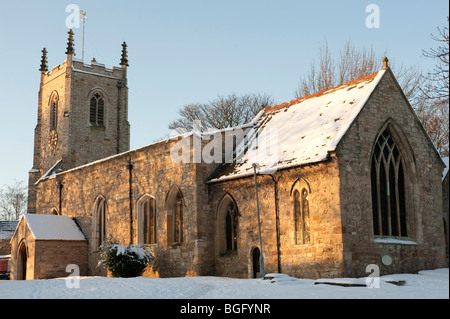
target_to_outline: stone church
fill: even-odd
[[[375,263],[383,274],[446,267],[441,181],[444,164],[397,82],[384,57],[384,68],[374,74],[318,93],[262,110],[251,122],[239,127],[213,131],[185,133],[130,151],[130,126],[128,122],[127,47],[123,42],[120,67],[107,68],[94,60],[89,64],[74,58],[73,35],[70,31],[65,62],[48,71],[46,50],[42,50],[41,77],[35,133],[33,166],[29,173],[29,194],[28,213],[22,217],[12,239],[12,279],[41,279],[67,276],[66,267],[71,264],[78,265],[81,275],[106,275],[106,270],[97,267],[98,249],[109,235],[123,244],[144,243],[151,245],[156,261],[144,274],[163,277],[208,275],[253,278],[259,275],[262,252],[266,273],[279,272],[302,278],[367,276],[366,267]]]

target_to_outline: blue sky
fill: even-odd
[[[306,74],[318,54],[318,47],[327,41],[331,51],[338,53],[348,39],[358,48],[372,46],[382,59],[384,52],[394,62],[419,66],[425,71],[432,69],[433,61],[422,57],[422,51],[435,45],[429,35],[445,25],[449,9],[447,1],[380,1],[376,0],[332,1],[267,1],[261,0],[191,1],[91,1],[43,1],[1,1],[0,60],[0,187],[20,179],[27,183],[28,171],[32,166],[34,129],[37,119],[37,101],[40,77],[39,68],[42,47],[47,47],[49,69],[64,62],[68,30],[65,23],[67,17],[66,6],[72,3],[87,12],[85,52],[85,62],[89,63],[94,58],[108,67],[119,66],[122,41],[128,42],[130,66],[128,72],[129,100],[129,121],[131,125],[131,148],[147,145],[170,133],[167,126],[177,115],[177,110],[184,104],[211,100],[217,96],[232,93],[266,93],[272,95],[276,104],[293,99],[302,74]],[[368,14],[365,7],[374,3],[380,8],[380,28],[367,28],[365,22]],[[76,58],[81,58],[82,29],[74,29]]]

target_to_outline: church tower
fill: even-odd
[[[126,42],[122,43],[122,53],[119,67],[106,68],[104,64],[98,63],[94,58],[89,65],[75,58],[73,33],[72,29],[68,33],[68,41],[66,51],[67,58],[62,65],[57,65],[49,72],[47,64],[47,50],[43,48],[40,68],[41,76],[38,98],[38,105],[37,124],[35,128],[33,166],[29,173],[28,213],[36,213],[35,203],[36,199],[35,189],[40,178],[47,177],[54,173],[60,172],[129,150],[130,144],[130,126],[128,120],[128,100],[127,71],[128,63]]]

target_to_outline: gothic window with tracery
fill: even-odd
[[[182,197],[180,192],[178,192],[175,200],[174,207],[175,216],[174,217],[174,241],[175,243],[179,243],[183,242],[183,204]]]
[[[309,204],[308,191],[304,188],[300,192],[296,189],[294,192],[294,208],[295,230],[295,241],[297,245],[310,244],[310,234],[309,211]]]
[[[154,198],[146,195],[143,199],[141,199],[138,205],[138,223],[140,227],[138,234],[139,238],[139,242],[145,244],[154,244],[157,242],[156,235],[156,202]]]
[[[230,251],[237,250],[237,214],[235,205],[231,200],[226,209],[225,225],[226,225],[225,229],[226,241],[226,247],[227,251]]]
[[[407,236],[407,223],[405,199],[405,176],[404,165],[400,150],[388,127],[383,132],[376,141],[371,162],[371,176],[372,198],[374,235],[385,236]]]
[[[90,121],[91,125],[96,126],[104,126],[104,100],[103,96],[99,93],[98,92],[94,94],[90,100]]]
[[[94,222],[94,232],[93,236],[95,249],[97,249],[105,242],[106,236],[106,202],[103,197],[99,196],[96,201],[94,207],[94,212],[93,216]]]
[[[169,192],[166,203],[167,215],[167,243],[170,245],[176,246],[180,245],[183,241],[183,226],[184,204],[184,200],[181,192],[177,186],[173,186]]]

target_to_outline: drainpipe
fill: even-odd
[[[133,228],[133,209],[132,204],[133,206],[132,197],[132,193],[133,195],[132,188],[132,175],[133,165],[131,161],[131,156],[129,156],[129,158],[127,166],[126,166],[129,172],[129,208],[130,228],[130,245],[133,241],[133,237],[134,233]]]
[[[279,208],[279,204],[278,187],[278,183],[281,178],[279,175],[277,179],[275,179],[273,175],[270,174],[271,177],[274,183],[275,208],[276,224],[276,230],[277,250],[277,265],[278,273],[281,273],[281,252],[280,233],[280,229]]]
[[[261,278],[264,278],[265,274],[264,260],[263,253],[262,245],[261,228],[260,217],[259,204],[258,193],[257,182],[257,178],[256,167],[260,167],[258,163],[253,163],[252,165],[254,169],[255,188],[256,198],[257,212],[257,216],[259,232],[260,252],[260,274]]]
[[[59,215],[62,215],[62,192],[63,184],[59,179],[56,183],[57,186],[59,191]]]

